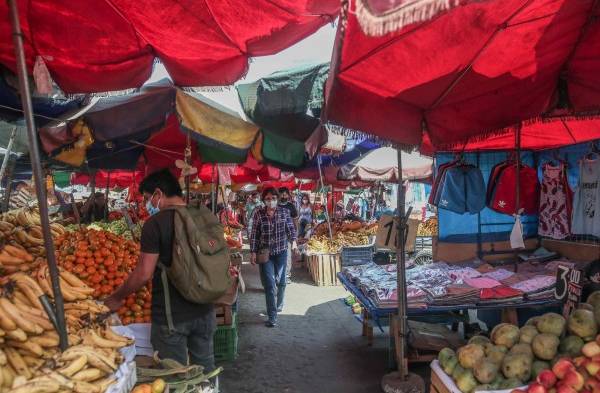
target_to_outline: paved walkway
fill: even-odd
[[[370,393],[381,392],[379,385],[381,378],[387,371],[387,336],[376,331],[374,347],[368,347],[365,340],[361,335],[361,325],[340,299],[347,295],[343,287],[318,287],[311,284],[307,272],[296,268],[293,273],[294,282],[287,286],[284,312],[279,315],[277,328],[269,329],[264,326],[265,302],[257,268],[244,263],[243,274],[247,288],[246,293],[241,296],[239,302],[239,356],[235,361],[223,364],[225,371],[221,378],[221,393]]]

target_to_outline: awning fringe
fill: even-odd
[[[356,16],[362,30],[366,35],[373,36],[381,36],[399,30],[408,25],[429,20],[439,13],[447,10],[459,4],[459,0],[405,0],[392,9],[380,15],[373,13],[368,4],[368,0],[356,0]]]

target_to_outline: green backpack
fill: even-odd
[[[229,272],[229,251],[224,236],[224,228],[217,218],[210,210],[203,206],[196,207],[172,206],[168,210],[174,210],[174,237],[172,261],[171,266],[167,267],[160,263],[165,299],[167,319],[171,327],[172,318],[167,278],[175,287],[185,299],[193,303],[206,304],[212,303],[221,297],[231,286],[231,278]]]

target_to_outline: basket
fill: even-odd
[[[231,325],[218,326],[214,335],[214,356],[216,361],[232,361],[237,357],[238,347],[237,313],[233,313],[233,320]]]
[[[341,253],[341,259],[342,267],[353,266],[360,265],[372,262],[373,260],[374,243],[362,246],[355,246],[343,247]]]

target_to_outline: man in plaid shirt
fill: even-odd
[[[259,264],[261,279],[265,292],[268,318],[265,326],[276,327],[277,313],[282,311],[286,284],[286,264],[288,249],[288,241],[293,242],[293,249],[296,249],[296,229],[288,209],[278,205],[278,191],[273,188],[267,188],[262,192],[262,197],[265,207],[256,209],[252,216],[253,223],[250,238],[251,264],[256,264],[259,250],[269,248],[269,261]]]

